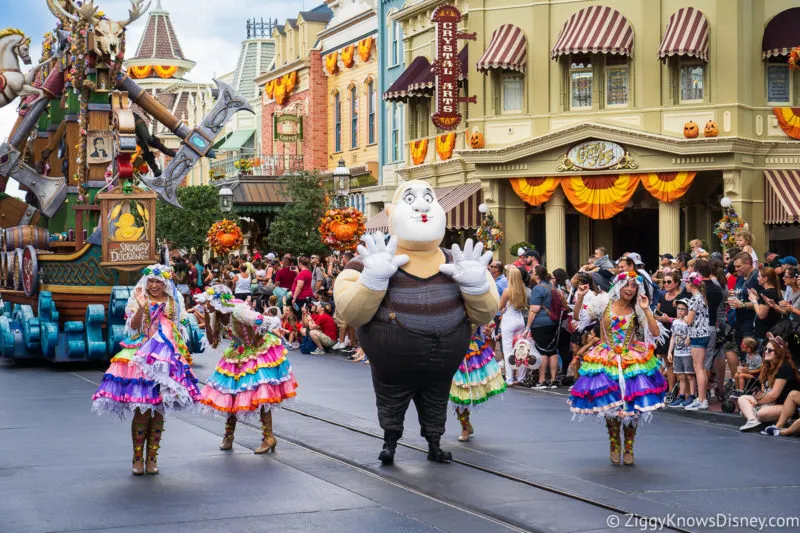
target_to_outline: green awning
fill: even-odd
[[[284,206],[282,205],[254,204],[247,205],[235,204],[233,209],[238,213],[256,213],[279,214]]]
[[[246,130],[239,130],[232,133],[219,148],[220,151],[226,151],[239,150],[255,135],[255,129],[248,129]]]
[[[231,134],[232,133],[226,132],[221,135],[218,138],[214,144],[212,148],[216,150],[220,149],[220,147],[228,138]]]

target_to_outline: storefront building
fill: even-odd
[[[532,242],[545,255],[548,267],[573,269],[586,260],[594,246],[606,246],[615,257],[627,251],[638,251],[649,265],[656,265],[658,254],[685,251],[691,238],[701,238],[712,249],[720,249],[711,229],[721,213],[719,200],[726,195],[751,228],[759,254],[768,249],[768,229],[776,223],[797,222],[800,208],[791,198],[800,198],[800,119],[791,108],[800,105],[800,73],[790,70],[786,59],[792,47],[800,45],[797,2],[783,0],[734,3],[723,0],[665,0],[654,2],[635,0],[520,3],[514,0],[473,0],[456,4],[464,15],[463,29],[477,33],[477,43],[470,43],[469,67],[462,92],[477,96],[477,104],[466,105],[464,126],[451,159],[443,163],[435,152],[413,158],[397,173],[406,179],[419,177],[433,181],[434,186],[479,181],[481,198],[504,226],[506,244],[500,257],[507,260],[507,246],[520,241]],[[394,17],[403,24],[409,69],[414,55],[433,52],[422,45],[433,38],[426,29],[432,10],[445,2],[424,0],[400,10]],[[418,139],[431,138],[432,123],[423,126],[406,90],[411,155]]]

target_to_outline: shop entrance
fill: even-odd
[[[636,252],[640,254],[649,272],[658,268],[659,262],[659,221],[657,208],[639,207],[626,209],[611,219],[613,250],[612,260],[616,260],[627,252]]]

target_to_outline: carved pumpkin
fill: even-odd
[[[330,223],[329,227],[335,236],[339,241],[348,241],[352,239],[354,235],[358,228],[358,225],[355,223],[343,223],[336,221]]]
[[[705,126],[704,131],[704,137],[717,137],[719,134],[718,126],[713,120],[709,120]]]
[[[477,131],[473,131],[470,135],[468,141],[471,148],[476,149],[480,149],[484,148],[485,144],[485,140],[483,134]]]
[[[236,243],[237,239],[237,235],[234,233],[217,232],[217,238],[220,244],[227,248],[232,248]]]
[[[685,138],[694,138],[698,137],[699,133],[699,128],[697,124],[693,121],[689,121],[684,125],[684,129],[683,131]]]

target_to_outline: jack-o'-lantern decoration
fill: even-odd
[[[366,217],[357,209],[353,207],[327,210],[321,220],[318,228],[323,244],[334,250],[343,251],[355,251],[361,238],[365,232]]]
[[[713,120],[709,120],[706,124],[704,130],[704,137],[717,137],[719,134],[718,126]]]
[[[688,121],[690,122],[685,123],[683,131],[685,138],[694,138],[698,137],[699,133],[699,128],[697,124],[693,121]]]
[[[475,129],[469,136],[468,141],[469,146],[474,149],[481,149],[485,147],[485,142],[484,135]]]
[[[206,239],[212,251],[219,255],[226,254],[235,249],[240,248],[243,242],[243,235],[241,229],[231,220],[224,219],[221,221],[214,223],[208,231]]]

